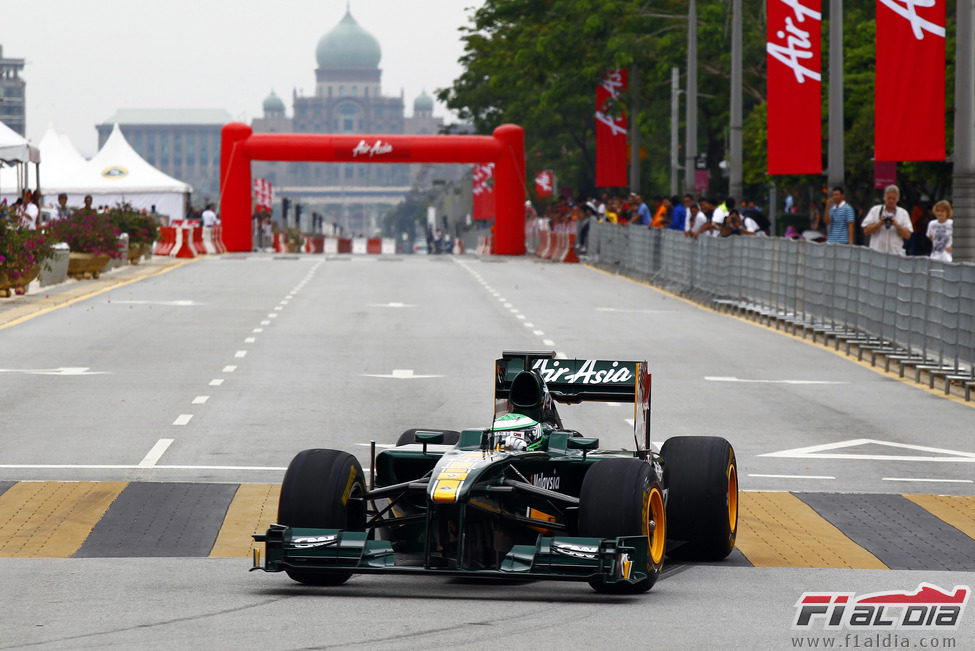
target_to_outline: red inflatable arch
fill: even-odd
[[[443,135],[439,136],[298,134],[254,133],[245,123],[227,123],[222,129],[221,162],[221,195],[220,202],[224,244],[229,251],[252,251],[251,210],[251,161],[390,163],[495,163],[495,202],[494,252],[503,255],[522,255],[525,251],[525,179],[524,134],[522,127],[510,124],[499,126],[491,136]]]

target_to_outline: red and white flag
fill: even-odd
[[[474,165],[472,174],[473,212],[472,219],[477,220],[490,220],[495,216],[494,163]]]
[[[882,161],[945,160],[945,49],[946,0],[878,0],[876,4],[875,153],[875,159]]]
[[[818,174],[822,172],[821,57],[821,0],[767,0],[767,153],[769,174]]]
[[[256,208],[257,210],[265,209],[270,210],[272,201],[272,188],[270,182],[263,178],[256,178],[254,181],[254,192]]]
[[[536,197],[541,198],[549,197],[553,195],[554,175],[551,170],[540,170],[535,177],[535,191]]]
[[[627,121],[625,113],[615,118],[611,111],[610,100],[618,100],[620,93],[627,89],[627,71],[623,69],[615,69],[609,71],[596,90],[596,185],[600,187],[622,187],[627,185]]]

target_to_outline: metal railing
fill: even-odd
[[[633,277],[685,296],[720,307],[748,311],[760,317],[819,333],[837,344],[854,342],[860,357],[863,351],[876,351],[901,365],[915,368],[918,382],[923,369],[932,387],[935,376],[945,378],[947,392],[951,382],[975,381],[975,264],[944,263],[920,257],[904,257],[876,252],[868,248],[765,237],[689,238],[677,231],[593,223],[590,229],[587,255],[591,264]]]

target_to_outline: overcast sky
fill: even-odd
[[[273,90],[284,100],[290,117],[293,88],[306,95],[314,94],[317,44],[345,15],[347,0],[10,0],[0,10],[0,41],[4,57],[26,59],[27,137],[37,144],[49,125],[67,134],[82,153],[91,157],[98,147],[95,125],[108,119],[118,108],[225,108],[234,119],[248,122],[262,114],[262,100]],[[471,7],[479,7],[484,0],[350,0],[352,16],[380,42],[383,95],[397,95],[403,90],[407,115],[411,114],[413,101],[424,89],[432,96],[435,89],[449,86],[462,70],[457,61],[463,52],[458,28],[470,22]],[[438,103],[434,114],[447,117],[446,108]]]

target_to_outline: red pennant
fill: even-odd
[[[767,0],[767,149],[769,174],[818,174],[822,172],[821,59],[821,0]]]
[[[945,160],[945,36],[946,0],[878,0],[876,6],[875,159],[883,161]]]

